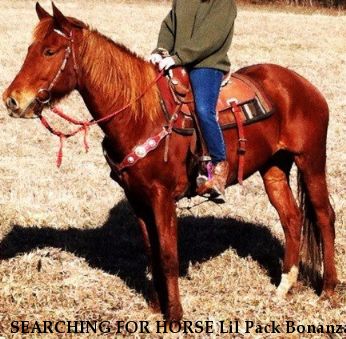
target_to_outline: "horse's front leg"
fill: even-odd
[[[153,276],[153,255],[152,251],[149,237],[148,232],[147,222],[143,219],[140,217],[138,217],[138,222],[141,232],[145,250],[148,260],[148,269],[149,273]],[[159,298],[156,289],[151,281],[148,287],[148,302],[151,309],[155,312],[160,313],[161,309]]]
[[[153,275],[153,255],[149,236],[148,231],[148,225],[154,222],[153,214],[150,210],[147,205],[144,205],[142,201],[138,200],[138,196],[133,196],[126,191],[126,196],[132,207],[137,218],[137,220],[141,233],[145,252],[147,256],[148,264],[148,270],[151,275]],[[148,302],[150,307],[153,311],[158,313],[161,312],[161,308],[159,298],[156,289],[150,280],[148,288]]]
[[[177,227],[176,207],[175,202],[170,192],[162,186],[152,190],[151,197],[151,202],[154,220],[148,227],[148,233],[152,250],[153,278],[160,300],[161,308],[167,320],[173,321],[177,321],[181,320],[183,313],[180,301],[178,282],[179,271],[178,250]]]

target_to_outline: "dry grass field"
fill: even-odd
[[[16,320],[40,321],[47,320],[146,320],[152,322],[163,319],[147,307],[146,260],[135,219],[120,187],[109,178],[109,170],[103,157],[101,147],[102,134],[97,127],[90,132],[90,153],[83,153],[81,136],[69,140],[66,144],[62,168],[56,169],[55,160],[58,143],[36,120],[11,120],[2,104],[0,110],[0,257],[0,334],[21,339],[22,334],[10,334],[10,322]],[[185,320],[240,320],[242,330],[246,319],[263,324],[275,321],[280,325],[291,319],[298,324],[346,324],[346,291],[341,289],[335,302],[320,300],[311,288],[299,283],[285,301],[274,299],[276,285],[280,278],[280,268],[283,252],[283,233],[277,214],[268,201],[258,174],[245,181],[244,187],[235,186],[227,190],[227,204],[202,203],[203,199],[182,200],[178,203],[181,268],[180,287]],[[346,282],[346,140],[346,16],[341,11],[331,15],[259,10],[248,6],[239,9],[233,46],[230,52],[233,70],[251,64],[263,62],[277,63],[295,70],[315,84],[325,95],[330,106],[330,123],[328,141],[328,178],[332,202],[336,212],[336,262],[340,280]],[[154,47],[161,20],[169,8],[169,1],[161,2],[116,0],[101,1],[61,0],[56,3],[65,14],[78,17],[113,39],[124,44],[141,55],[147,56]],[[2,93],[19,69],[26,53],[37,18],[32,0],[2,0],[0,23],[0,89]],[[79,117],[89,116],[80,97],[74,93],[61,104],[65,111]],[[325,335],[295,335],[290,337],[329,337]],[[253,338],[257,335],[238,333],[238,337]],[[50,2],[45,0],[40,3],[48,9]],[[283,333],[265,337],[288,337]],[[332,337],[346,338],[346,333]]]

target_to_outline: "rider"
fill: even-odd
[[[230,71],[230,62],[227,55],[233,36],[234,21],[237,14],[235,0],[173,0],[172,9],[163,21],[159,35],[157,47],[152,53],[150,57],[151,62],[158,65],[160,70],[167,70],[172,67],[181,65],[185,66],[189,73],[192,89],[194,94],[196,110],[204,138],[206,142],[213,166],[211,178],[203,184],[202,191],[209,193],[223,196],[229,170],[223,137],[216,115],[216,107],[223,76]]]

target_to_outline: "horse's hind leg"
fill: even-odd
[[[293,195],[288,180],[293,158],[288,154],[284,153],[275,154],[272,162],[260,171],[264,182],[265,188],[271,203],[278,212],[285,236],[286,242],[283,266],[283,271],[280,284],[277,290],[278,296],[285,296],[289,290],[297,281],[298,273],[299,256],[301,225],[301,214]]]
[[[324,268],[323,273],[323,290],[327,296],[333,294],[335,288],[338,283],[334,256],[335,250],[334,244],[335,236],[335,230],[334,226],[335,220],[335,214],[330,202],[326,179],[326,173],[325,168],[326,158],[324,148],[319,148],[315,155],[305,153],[295,156],[295,162],[302,175],[302,189],[306,191],[308,201],[312,208],[310,212],[311,224],[321,236],[322,242]],[[317,247],[317,251],[321,250]],[[310,251],[314,250],[312,247]]]

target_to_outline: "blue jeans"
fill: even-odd
[[[216,107],[218,98],[223,76],[223,72],[219,70],[210,68],[196,68],[189,71],[189,73],[193,92],[195,100],[196,111],[200,124],[201,130],[213,164],[215,164],[226,159],[225,145],[222,133],[218,122],[216,119]]]

